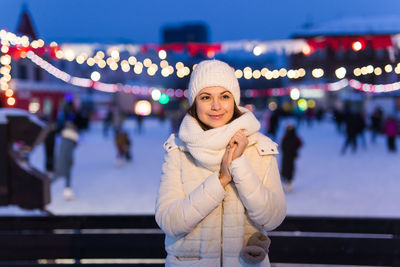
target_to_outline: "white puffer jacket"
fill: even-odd
[[[242,156],[234,160],[229,168],[233,180],[225,189],[221,186],[218,176],[219,170],[212,170],[201,166],[188,150],[186,144],[179,138],[171,135],[164,146],[167,151],[162,169],[162,176],[156,204],[156,221],[166,235],[165,245],[167,253],[166,266],[248,266],[239,258],[239,253],[253,233],[259,231],[265,234],[280,225],[286,214],[286,205],[277,164],[274,154],[278,153],[276,144],[258,131],[248,136],[249,144]],[[270,266],[268,256],[264,261],[256,266]]]

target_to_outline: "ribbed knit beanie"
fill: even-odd
[[[239,84],[234,72],[233,68],[226,63],[218,60],[204,60],[198,64],[192,73],[189,83],[188,90],[188,100],[190,105],[192,105],[197,95],[203,88],[215,86],[219,86],[224,88],[230,91],[234,98],[236,105],[240,105],[240,89]]]

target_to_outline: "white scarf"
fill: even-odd
[[[245,108],[239,106],[239,109],[244,113],[240,117],[223,126],[205,131],[203,130],[195,118],[188,114],[184,118],[180,126],[179,133],[179,138],[184,142],[184,146],[197,161],[204,167],[212,171],[215,171],[219,169],[224,153],[229,142],[236,132],[242,129],[246,130],[244,135],[249,136],[257,132],[260,128],[260,124],[252,112]]]

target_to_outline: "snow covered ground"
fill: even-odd
[[[311,128],[304,125],[298,130],[304,144],[298,160],[293,191],[287,195],[287,215],[392,217],[400,217],[400,196],[399,192],[400,178],[399,169],[400,155],[387,152],[385,137],[379,137],[376,144],[371,144],[367,133],[367,148],[360,147],[356,153],[347,152],[344,156],[339,153],[345,138],[338,134],[332,122],[328,121],[319,124],[315,123]],[[125,126],[133,140],[133,162],[117,167],[115,163],[115,149],[111,135],[107,138],[103,137],[101,123],[95,121],[88,132],[82,135],[75,153],[75,162],[72,178],[72,187],[76,197],[73,201],[67,201],[63,199],[64,180],[60,179],[53,182],[51,188],[52,200],[47,209],[57,215],[76,214],[153,214],[156,195],[164,152],[161,144],[169,137],[170,125],[168,121],[162,123],[154,119],[146,119],[144,123],[144,132],[140,134],[136,132],[134,121],[126,121]],[[26,211],[14,206],[9,207],[0,207],[0,215],[26,215],[41,214],[40,211]],[[43,169],[43,147],[38,146],[31,155],[31,163],[39,169]],[[278,135],[280,140],[283,133],[283,122]]]

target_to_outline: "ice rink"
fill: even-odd
[[[369,133],[366,133],[366,148],[361,143],[355,154],[349,151],[343,156],[340,152],[345,137],[338,133],[333,123],[327,119],[319,124],[315,122],[310,128],[305,123],[299,127],[299,134],[303,141],[296,167],[294,190],[287,195],[287,215],[339,216],[400,217],[400,193],[399,154],[387,153],[385,137],[379,137],[376,144],[371,144]],[[75,163],[72,176],[72,187],[76,199],[67,202],[63,197],[64,179],[59,179],[51,184],[51,195],[52,201],[46,208],[56,215],[77,214],[153,214],[156,196],[164,153],[162,145],[170,133],[170,121],[160,122],[152,118],[144,120],[144,130],[140,135],[136,130],[135,121],[129,120],[124,123],[133,142],[133,161],[116,167],[116,153],[111,132],[107,138],[103,136],[101,122],[93,122],[89,131],[81,135],[75,154]],[[0,207],[0,215],[23,215],[44,214],[38,210],[28,211],[12,206],[10,207]],[[30,162],[40,170],[44,169],[44,147],[38,146],[31,155]],[[285,122],[282,122],[278,136],[278,144],[281,139]]]

